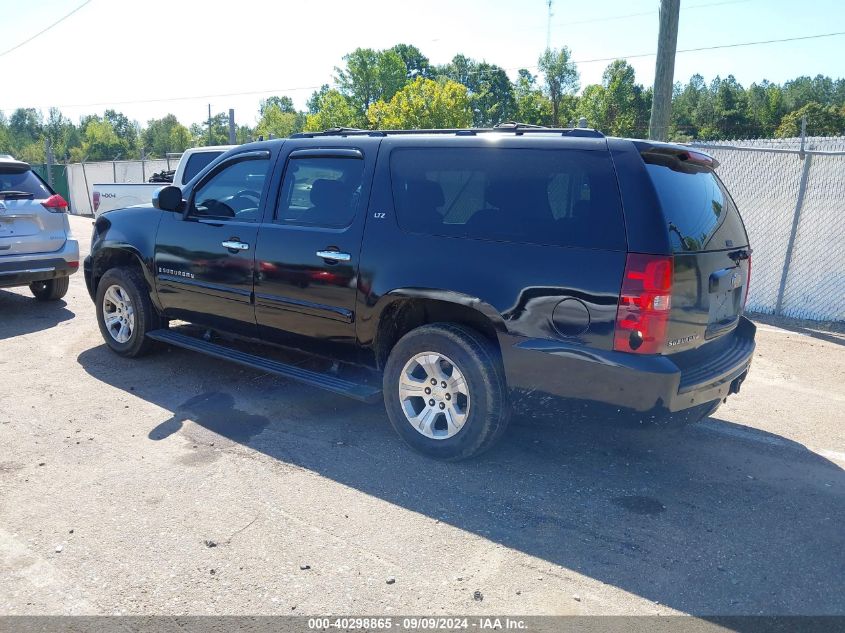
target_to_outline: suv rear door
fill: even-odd
[[[42,204],[54,193],[42,179],[32,171],[28,164],[16,161],[4,161],[0,162],[0,256],[55,252],[63,246],[67,238],[66,216],[62,213],[53,213]]]
[[[668,353],[694,348],[732,332],[735,328],[744,307],[750,271],[750,250],[747,234],[736,206],[714,170],[718,163],[708,156],[694,151],[662,148],[657,147],[642,152],[646,170],[657,195],[674,260],[671,306],[666,345]]]

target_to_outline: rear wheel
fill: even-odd
[[[150,299],[147,285],[140,272],[131,268],[114,268],[107,271],[100,280],[97,288],[96,303],[97,320],[103,337],[108,346],[115,352],[125,357],[135,357],[143,355],[151,349],[153,342],[145,336],[148,332],[161,327],[161,320]]]
[[[68,276],[30,283],[29,287],[36,300],[43,301],[53,301],[58,300],[65,296],[69,288],[69,277]]]
[[[386,408],[393,427],[406,443],[418,451],[435,458],[454,461],[471,457],[489,449],[505,428],[509,417],[506,382],[498,352],[489,340],[473,329],[457,324],[434,324],[420,327],[405,335],[392,350],[385,367],[383,388]]]

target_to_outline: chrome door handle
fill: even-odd
[[[244,251],[249,249],[249,244],[242,242],[233,240],[221,241],[221,245],[226,248],[231,250],[235,250]]]
[[[351,260],[351,255],[348,253],[330,250],[322,250],[316,252],[316,255],[321,258],[330,260],[347,262]]]

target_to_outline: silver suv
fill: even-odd
[[[79,243],[72,239],[67,215],[68,205],[62,196],[56,193],[25,163],[0,154],[0,288],[28,285],[35,298],[43,301],[58,300],[66,294],[69,284],[69,276],[79,269]]]

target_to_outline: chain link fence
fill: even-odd
[[[810,137],[806,138],[697,143],[720,162],[718,172],[735,199],[747,228],[753,250],[751,287],[747,307],[749,311],[820,321],[845,321],[845,137]]]

